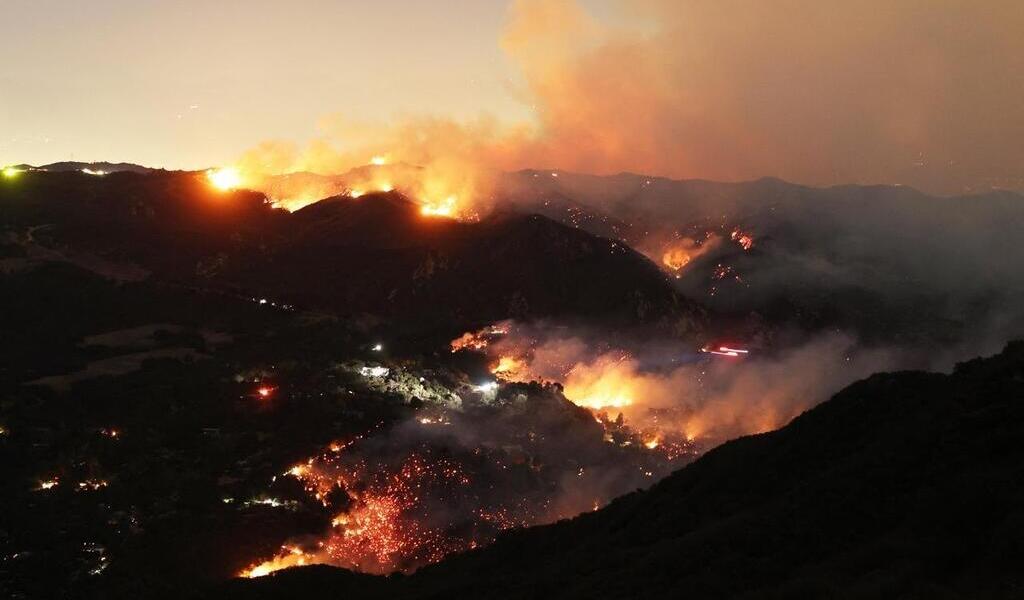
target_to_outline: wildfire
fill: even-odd
[[[736,228],[731,233],[730,238],[738,244],[739,244],[744,251],[748,251],[754,246],[754,238],[750,234],[745,232],[738,228]]]
[[[496,363],[492,364],[490,369],[492,374],[506,378],[515,377],[526,368],[525,362],[521,359],[517,357],[509,355],[501,355]]]
[[[274,388],[267,386],[262,386],[256,389],[258,397],[266,399],[268,398],[273,394]]]
[[[489,339],[478,333],[467,332],[458,338],[451,341],[450,345],[452,354],[464,350],[481,350],[487,347],[489,343]]]
[[[59,485],[59,479],[55,477],[50,479],[40,481],[36,489],[42,491],[53,489]]]
[[[590,364],[577,364],[570,372],[565,382],[564,393],[567,398],[577,405],[594,410],[628,407],[633,404],[640,380],[627,354],[616,358],[604,356]]]
[[[284,546],[277,556],[248,568],[239,575],[246,577],[259,577],[281,569],[300,565],[326,562],[369,573],[387,573],[437,561],[448,554],[469,548],[472,541],[443,524],[432,525],[426,504],[428,494],[443,495],[470,485],[469,476],[460,464],[451,458],[416,452],[408,456],[395,472],[372,467],[362,460],[349,460],[341,452],[333,452],[307,464],[294,466],[288,473],[301,481],[312,496],[329,506],[333,490],[341,490],[348,498],[346,509],[332,518],[332,530],[326,539],[319,543],[316,552],[306,552],[295,546]],[[522,524],[521,520],[509,518],[507,526]],[[433,424],[436,420],[424,418],[423,422]]]
[[[663,266],[678,276],[681,271],[691,263],[717,245],[721,238],[715,234],[710,232],[700,241],[687,237],[678,237],[661,248],[661,261]],[[652,247],[648,254],[653,260],[656,256]]]
[[[108,486],[108,481],[97,479],[88,479],[78,483],[78,491],[95,491],[104,488]]]
[[[240,186],[242,182],[241,175],[237,168],[230,167],[211,169],[206,171],[206,176],[209,182],[217,189],[223,191],[230,191]]]
[[[462,413],[432,410],[420,412],[411,421],[413,429],[401,428],[383,452],[381,443],[373,438],[330,443],[320,454],[290,467],[283,475],[298,479],[309,498],[332,512],[331,527],[316,544],[286,545],[276,555],[250,565],[239,576],[256,577],[294,566],[326,563],[373,575],[410,571],[448,556],[492,542],[501,530],[543,523],[574,515],[589,508],[595,485],[603,487],[605,463],[581,463],[537,450],[550,435],[526,425],[513,443],[487,438],[463,449],[445,441],[443,430],[459,428]],[[627,424],[622,414],[610,419],[606,410],[629,406],[643,399],[644,381],[629,355],[619,355],[599,364],[576,365],[565,385],[565,397],[590,410],[602,428],[591,443],[623,457],[633,475],[646,481],[666,473],[676,458],[694,456],[694,446],[675,433],[652,426],[641,431]],[[452,340],[452,351],[487,348],[488,340],[508,334],[509,325],[499,324]],[[495,393],[505,382],[501,379],[468,386],[477,393]],[[565,462],[576,476],[574,485],[588,492],[582,496],[564,487]],[[525,360],[509,354],[503,371],[529,367]],[[602,504],[611,499],[602,490],[595,502]],[[518,469],[521,476],[502,476]],[[371,378],[373,367],[363,367]],[[546,478],[563,484],[549,485]]]
[[[482,329],[476,332],[467,332],[450,342],[451,353],[454,353],[465,350],[482,350],[488,347],[491,343],[500,338],[507,335],[509,330],[508,322],[502,322]]]
[[[23,171],[15,167],[5,167],[2,171],[3,177],[6,179],[13,179],[19,176]]]
[[[376,155],[371,158],[370,163],[375,166],[382,166],[387,164],[387,157],[380,155]]]
[[[300,548],[296,546],[282,546],[282,553],[278,556],[268,561],[253,566],[242,571],[239,575],[240,577],[251,578],[261,577],[282,569],[291,567],[307,565],[307,554]]]
[[[421,214],[430,217],[441,217],[450,218],[454,217],[458,200],[456,196],[452,195],[447,197],[441,202],[433,202],[425,201],[421,206]]]
[[[673,271],[678,271],[682,269],[690,262],[691,258],[689,252],[681,248],[669,248],[663,255],[662,260],[663,264]]]
[[[407,450],[399,457],[364,456],[353,440],[346,443],[332,443],[325,452],[288,470],[286,474],[299,480],[308,494],[326,507],[340,509],[332,519],[330,532],[312,548],[287,545],[271,559],[253,564],[238,575],[245,577],[259,577],[281,569],[306,564],[327,563],[366,573],[383,574],[399,571],[408,572],[422,565],[436,562],[451,553],[463,551],[488,543],[503,529],[533,524],[547,519],[546,513],[523,502],[518,494],[495,498],[474,489],[477,468],[484,464],[503,469],[501,452],[481,456],[480,449],[460,458],[451,454],[450,449],[421,444]],[[430,426],[450,424],[445,417],[424,416],[417,419],[420,424]]]

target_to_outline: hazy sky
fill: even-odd
[[[0,163],[66,160],[123,160],[173,168],[194,168],[232,162],[254,146],[271,150],[277,164],[346,166],[333,147],[364,161],[365,148],[382,139],[396,158],[416,162],[479,163],[488,168],[561,168],[598,173],[630,171],[675,177],[739,180],[771,175],[808,184],[903,183],[941,194],[1000,187],[1024,188],[1024,0],[376,0],[369,2],[330,0],[4,0],[0,34]],[[280,160],[280,148],[311,143],[295,160]]]
[[[281,137],[300,140],[316,134],[317,118],[340,111],[354,119],[384,119],[393,115],[425,111],[461,118],[485,111],[508,118],[524,118],[527,109],[509,93],[507,79],[514,74],[498,43],[508,2],[493,0],[376,0],[369,2],[324,0],[4,0],[0,26],[0,163],[75,160],[125,160],[171,167],[197,167],[228,160],[264,138]]]

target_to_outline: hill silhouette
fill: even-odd
[[[96,178],[76,172],[27,172],[14,184],[3,186],[3,222],[11,230],[33,229],[35,242],[70,253],[80,251],[143,268],[157,278],[204,288],[215,288],[341,314],[368,314],[399,321],[459,327],[502,318],[567,315],[651,322],[682,321],[689,330],[698,327],[703,314],[697,305],[682,300],[655,265],[626,246],[531,214],[501,214],[473,223],[423,217],[415,203],[397,193],[370,194],[358,199],[339,196],[316,203],[293,214],[272,207],[261,193],[241,191],[220,193],[210,188],[201,174],[157,172],[146,174],[118,173]]]

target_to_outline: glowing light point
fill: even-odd
[[[237,169],[230,167],[211,169],[206,172],[207,180],[217,189],[223,191],[229,191],[241,186],[241,175]]]
[[[14,167],[5,167],[2,172],[4,179],[13,179],[19,176],[23,171]]]
[[[376,155],[371,158],[371,164],[377,166],[383,166],[388,162],[386,157],[381,155]]]
[[[257,389],[257,394],[262,398],[269,398],[273,392],[273,388],[266,386],[262,386]]]
[[[55,488],[59,484],[59,480],[56,478],[40,481],[37,489],[42,490],[49,490]]]

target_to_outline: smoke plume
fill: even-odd
[[[511,5],[501,45],[522,76],[515,92],[534,113],[529,123],[504,123],[489,117],[461,123],[441,116],[408,118],[382,124],[352,123],[337,115],[321,119],[322,137],[303,148],[287,143],[264,143],[241,160],[249,170],[266,176],[296,171],[337,174],[366,163],[371,156],[387,156],[393,162],[421,166],[426,183],[413,190],[431,197],[457,195],[460,205],[490,198],[494,172],[532,167],[564,169],[602,174],[630,171],[674,177],[737,180],[774,176],[810,184],[857,183],[905,183],[939,194],[998,187],[1023,188],[1024,144],[1016,133],[1024,128],[1024,35],[1024,11],[1014,0],[994,0],[982,6],[961,0],[856,3],[736,0],[711,3],[667,0],[615,4],[610,14],[591,15],[576,0],[518,0]]]

